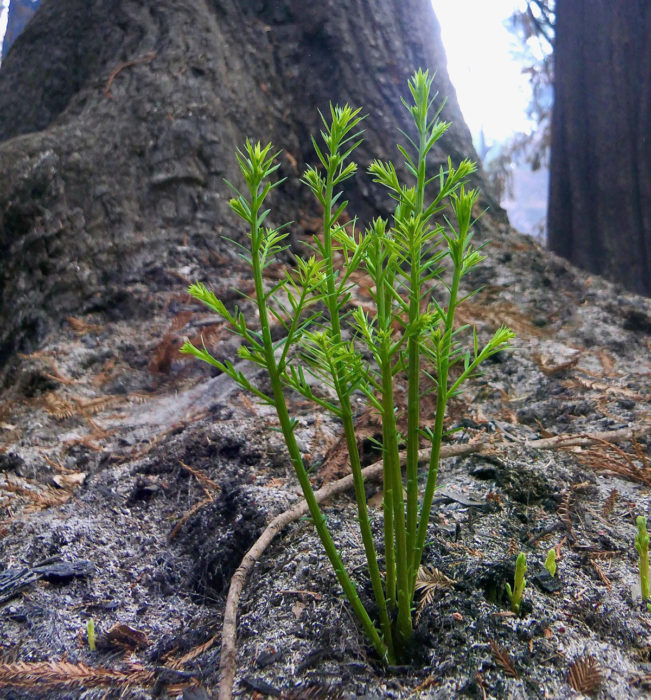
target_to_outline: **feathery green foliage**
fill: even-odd
[[[193,284],[188,292],[222,317],[244,342],[239,355],[267,369],[271,390],[267,393],[255,386],[231,363],[215,359],[205,346],[199,349],[187,341],[182,350],[220,369],[263,401],[275,407],[287,448],[319,535],[339,581],[364,630],[380,656],[390,664],[403,658],[412,636],[412,612],[416,577],[420,566],[436,484],[447,402],[490,356],[508,347],[514,333],[502,326],[483,347],[473,329],[470,349],[464,350],[460,341],[465,328],[455,328],[455,311],[464,300],[459,293],[461,278],[483,258],[472,244],[473,209],[479,192],[467,189],[465,182],[476,166],[468,160],[428,173],[427,154],[449,127],[433,109],[432,77],[419,69],[409,81],[411,100],[403,100],[415,124],[415,137],[404,134],[407,144],[398,147],[412,182],[402,183],[394,164],[374,161],[368,169],[373,180],[386,188],[396,204],[392,220],[376,219],[362,232],[354,222],[342,222],[347,205],[339,186],[358,171],[351,157],[362,140],[360,108],[331,106],[329,117],[322,115],[321,142],[312,141],[320,165],[307,167],[302,179],[323,209],[322,234],[314,237],[310,258],[298,258],[296,267],[272,287],[265,285],[264,269],[286,245],[287,229],[263,226],[270,210],[262,208],[268,193],[280,183],[269,179],[277,167],[271,144],[247,143],[236,155],[246,186],[244,193],[233,187],[232,210],[248,225],[249,249],[243,256],[252,268],[260,328],[253,330],[238,309],[231,313],[202,283]],[[333,541],[314,495],[296,440],[285,394],[290,388],[341,420],[353,474],[359,524],[377,611],[379,628],[364,608]],[[361,395],[381,414],[384,469],[383,501],[385,576],[381,574],[368,511],[354,421],[353,394]],[[420,401],[423,394],[423,362],[435,368],[430,377],[438,397],[434,429],[421,430]],[[359,270],[373,281],[374,314],[351,306],[352,275]],[[404,375],[408,389],[406,435],[398,435],[395,381]],[[419,503],[418,454],[420,440],[430,441],[431,454],[423,496]],[[399,443],[406,442],[406,484],[401,471]],[[282,326],[283,338],[272,341],[271,323]],[[314,377],[331,391],[314,392]],[[450,281],[444,274],[446,264],[452,270]],[[343,269],[337,269],[336,259],[344,259]],[[453,214],[451,220],[442,216],[447,209]]]

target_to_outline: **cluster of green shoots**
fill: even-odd
[[[323,209],[322,233],[314,238],[309,257],[299,257],[281,281],[265,282],[265,268],[288,246],[286,226],[270,228],[264,225],[270,211],[264,207],[266,197],[280,183],[271,179],[278,166],[272,146],[248,142],[236,155],[247,188],[235,191],[230,207],[248,225],[248,247],[241,250],[252,271],[260,328],[251,327],[240,310],[232,312],[201,283],[191,285],[189,293],[221,316],[244,341],[238,354],[267,370],[270,390],[259,389],[230,362],[215,359],[208,350],[186,342],[182,349],[218,368],[263,401],[275,407],[284,439],[316,529],[337,577],[363,629],[381,658],[390,664],[404,658],[412,633],[415,583],[424,549],[437,478],[447,403],[487,358],[508,347],[514,333],[502,326],[483,347],[472,328],[468,350],[460,344],[468,327],[455,327],[455,312],[464,299],[460,292],[461,278],[484,258],[471,244],[477,191],[467,189],[465,182],[476,166],[467,159],[431,174],[427,166],[428,153],[449,127],[433,110],[432,77],[419,69],[409,81],[411,100],[402,100],[414,121],[415,131],[399,149],[411,182],[403,183],[393,163],[374,161],[368,169],[373,180],[386,188],[396,204],[391,220],[376,218],[363,232],[344,218],[347,204],[339,187],[358,170],[352,156],[362,139],[360,109],[331,106],[329,119],[323,116],[322,145],[312,138],[319,166],[307,168],[302,179]],[[370,617],[346,568],[315,496],[295,435],[296,421],[290,414],[286,392],[297,392],[341,421],[353,474],[359,524],[378,618]],[[368,512],[353,409],[354,398],[361,397],[382,416],[384,562],[381,570]],[[352,305],[353,276],[356,271],[372,279],[373,312]],[[420,403],[425,391],[436,392],[436,412],[433,429],[421,428]],[[432,446],[422,499],[419,484],[419,447],[422,440]],[[398,421],[405,409],[397,403],[397,382],[407,383],[406,432],[399,432]],[[404,481],[399,449],[406,445]],[[272,324],[283,328],[280,340],[272,331]],[[314,378],[329,390],[316,390]]]

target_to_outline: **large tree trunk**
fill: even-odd
[[[371,115],[365,123],[366,141],[358,156],[364,165],[373,157],[396,159],[396,128],[409,128],[406,111],[400,102],[409,74],[418,66],[437,72],[436,86],[447,103],[442,116],[455,123],[433,158],[475,156],[447,74],[439,28],[428,0],[328,1],[307,4],[302,0],[264,2],[169,0],[146,4],[135,0],[45,0],[0,71],[0,282],[0,367],[13,352],[33,348],[64,316],[94,311],[121,318],[148,313],[163,289],[183,285],[178,276],[212,278],[215,265],[230,267],[238,262],[218,234],[236,237],[223,178],[238,181],[233,150],[247,138],[269,140],[282,150],[282,174],[289,178],[277,199],[274,221],[308,222],[314,212],[299,179],[305,161],[313,158],[309,135],[320,127],[317,109],[327,110],[329,101],[362,105]],[[382,195],[362,173],[347,191],[352,210],[366,217],[382,211]]]
[[[651,294],[651,4],[646,0],[615,3],[608,0],[556,0],[555,97],[553,116],[548,230],[550,248],[583,268],[603,275],[638,293]]]

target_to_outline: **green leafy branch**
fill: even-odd
[[[312,240],[310,257],[296,257],[296,265],[271,286],[265,284],[264,271],[288,246],[288,227],[265,227],[269,211],[264,200],[282,180],[269,180],[278,167],[271,145],[248,142],[235,154],[246,186],[243,192],[232,185],[231,209],[247,224],[248,246],[237,244],[252,271],[260,328],[252,329],[238,308],[231,312],[201,283],[192,284],[188,293],[217,313],[243,342],[238,355],[264,368],[269,375],[271,392],[260,391],[234,364],[214,358],[207,348],[185,343],[182,350],[220,369],[264,402],[275,406],[283,436],[315,526],[344,592],[379,657],[392,664],[404,658],[413,634],[414,593],[436,487],[447,402],[490,356],[509,347],[513,332],[502,326],[482,347],[473,328],[471,349],[463,349],[467,327],[455,328],[455,313],[466,298],[459,295],[461,278],[484,258],[471,242],[478,192],[465,187],[476,166],[467,160],[429,174],[427,155],[451,125],[439,119],[442,106],[434,110],[433,77],[419,69],[409,81],[410,100],[402,100],[413,120],[415,135],[403,133],[406,143],[398,146],[409,181],[404,182],[393,163],[374,160],[369,167],[370,177],[388,190],[396,205],[391,221],[377,218],[365,230],[357,230],[357,221],[342,222],[348,204],[339,186],[358,172],[352,156],[362,140],[360,108],[331,106],[328,119],[322,114],[321,141],[312,140],[319,164],[307,167],[302,179],[323,210],[322,231]],[[355,490],[358,518],[377,615],[378,626],[365,609],[328,530],[297,445],[285,393],[289,388],[333,414],[342,424]],[[382,417],[384,577],[381,573],[367,506],[352,403],[353,394],[359,393]],[[371,277],[374,311],[353,307],[354,272]],[[419,501],[418,444],[424,434],[432,443],[424,493]],[[425,432],[421,428],[420,403],[425,391],[437,391],[434,428]],[[397,378],[407,380],[407,434],[398,433]],[[404,480],[398,447],[406,441],[406,475]],[[283,338],[272,341],[271,322],[283,328]],[[432,363],[434,371],[426,375],[421,361]],[[463,368],[452,378],[449,370],[457,364]],[[423,384],[423,376],[430,376],[433,389]],[[336,255],[343,259],[343,269],[334,264]],[[452,221],[443,214],[449,208]]]

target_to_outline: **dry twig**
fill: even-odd
[[[574,541],[575,537],[572,525],[571,517],[572,493],[572,489],[567,489],[557,509],[557,512],[561,520],[566,527],[568,534],[572,541]]]
[[[611,514],[614,509],[616,502],[620,495],[617,489],[613,488],[605,502],[601,512],[602,516],[606,517]]]
[[[82,663],[73,664],[66,661],[57,662],[20,662],[4,664],[0,664],[0,687],[9,686],[24,688],[50,688],[62,686],[70,688],[77,687],[85,688],[107,686],[151,686],[154,681],[154,673],[139,667],[122,671],[100,667],[92,667]]]
[[[103,331],[104,326],[91,323],[85,320],[69,316],[66,320],[76,334],[82,335],[92,333],[99,333]]]
[[[475,674],[475,679],[477,684],[481,691],[482,695],[482,700],[486,700],[487,696],[485,688],[485,683],[483,677],[478,670]]]
[[[449,589],[453,588],[456,581],[448,577],[438,569],[433,567],[421,566],[418,571],[415,584],[415,590],[422,593],[421,600],[416,613],[416,620],[418,620],[423,610],[433,599],[436,592],[442,589],[448,588]]]
[[[412,696],[419,694],[424,691],[439,684],[440,681],[433,672],[432,674],[428,675],[426,679],[416,686],[411,692]]]
[[[628,453],[605,439],[595,438],[593,442],[597,443],[595,447],[575,453],[578,461],[596,471],[624,478],[636,482],[651,486],[651,467],[646,456],[637,442],[633,440],[635,453]]]
[[[589,561],[602,582],[606,587],[609,591],[612,590],[612,585],[610,581],[605,573],[603,569],[594,557],[590,557]]]
[[[104,89],[104,93],[109,99],[113,99],[110,89],[113,82],[119,73],[124,69],[131,66],[152,61],[156,57],[156,52],[149,52],[143,56],[123,63],[121,64],[111,72]]]
[[[205,642],[195,647],[178,659],[169,662],[169,667],[181,670],[185,664],[197,657],[213,646],[220,636],[220,634],[219,632]]]

